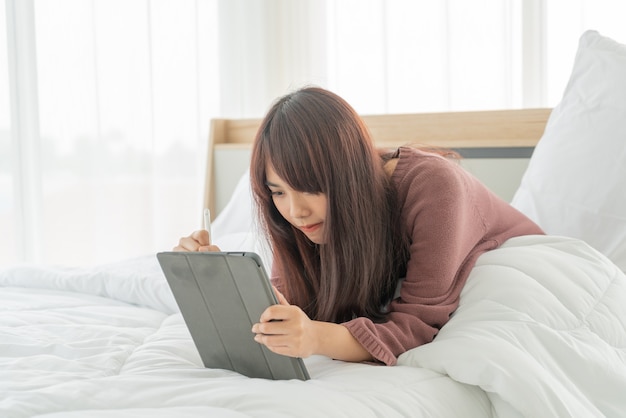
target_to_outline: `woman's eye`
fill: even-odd
[[[274,191],[270,190],[270,195],[273,197],[281,196],[284,193],[281,191]]]

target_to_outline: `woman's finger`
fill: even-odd
[[[173,248],[173,251],[199,251],[203,247],[210,247],[208,232],[205,230],[200,230],[193,232],[190,236],[181,238],[177,246]],[[209,249],[203,251],[217,251]]]
[[[194,231],[191,235],[191,238],[195,240],[200,246],[207,246],[211,245],[208,231],[201,229],[202,230],[198,230]]]
[[[289,338],[282,335],[257,334],[254,338],[254,340],[261,343],[269,347],[289,347],[292,340]]]
[[[272,286],[274,292],[278,300],[279,304],[284,305],[290,305],[289,303],[281,292],[274,286]]]
[[[294,317],[297,313],[298,308],[294,306],[290,305],[277,304],[269,307],[262,313],[259,321],[262,323],[267,323],[273,321],[285,321],[290,319]]]
[[[184,237],[179,240],[179,242],[177,246],[173,248],[173,251],[197,251],[199,247],[199,245],[197,241],[190,237]]]

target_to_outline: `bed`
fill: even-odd
[[[86,268],[18,265],[0,270],[0,417],[280,417],[491,417],[625,416],[626,406],[626,208],[626,47],[591,30],[582,35],[572,76],[561,102],[555,108],[430,114],[366,116],[366,120],[378,145],[389,146],[416,142],[456,148],[469,160],[475,157],[500,160],[504,171],[512,157],[524,160],[521,178],[514,179],[512,204],[539,222],[549,235],[517,237],[479,258],[461,295],[460,306],[432,343],[405,352],[394,367],[348,363],[317,356],[304,359],[312,378],[307,381],[250,379],[234,372],[204,368],[154,255]],[[214,241],[224,249],[257,251],[271,265],[271,257],[253,221],[245,157],[258,120],[219,120],[212,121],[205,200],[216,216],[213,226]],[[218,166],[229,152],[243,153],[233,172],[226,173]],[[219,190],[229,191],[220,202]]]

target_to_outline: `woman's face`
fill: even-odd
[[[324,231],[324,223],[326,218],[327,206],[327,196],[322,193],[315,194],[293,190],[286,182],[277,175],[272,166],[268,163],[266,167],[266,184],[270,191],[274,204],[281,215],[292,225],[301,231],[313,242],[317,244],[322,244],[325,242]]]

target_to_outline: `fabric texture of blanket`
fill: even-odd
[[[481,256],[462,294],[460,306],[433,342],[403,354],[395,367],[345,363],[316,356],[305,360],[313,379],[305,382],[249,379],[231,371],[204,369],[154,256],[88,269],[20,267],[0,271],[0,417],[44,417],[245,416],[356,416],[520,417],[623,416],[626,406],[626,277],[614,264],[580,240],[543,235],[513,238],[500,248]]]

